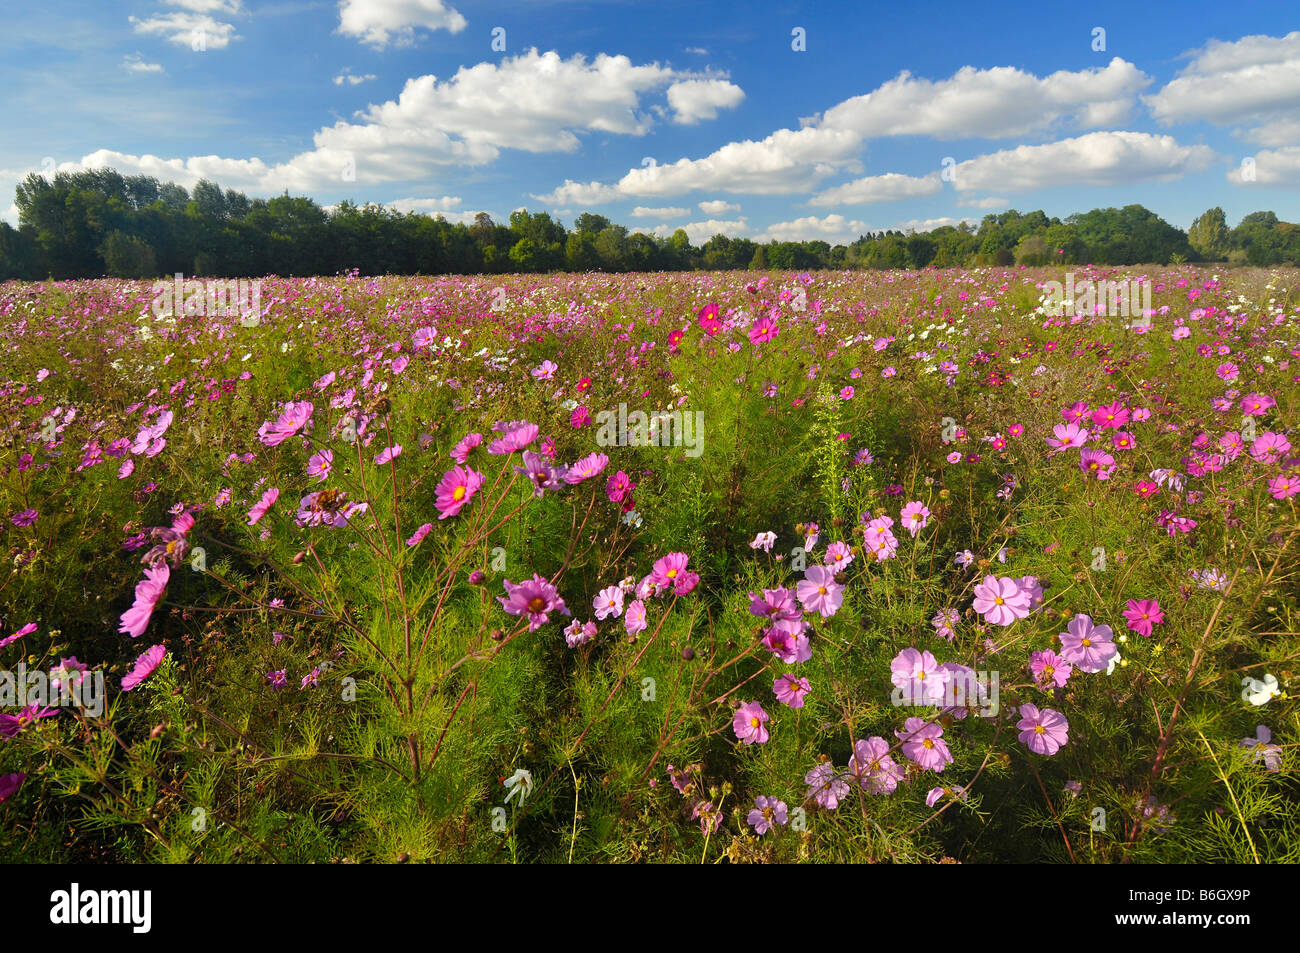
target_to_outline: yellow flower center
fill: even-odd
[[[1000,596],[996,596],[994,599],[995,605],[1001,605],[1005,604],[1005,600]]]
[[[675,569],[670,569],[666,572],[666,576],[671,579],[676,577],[679,572]]]
[[[457,486],[453,492],[452,497],[453,500],[458,502],[464,499],[467,491],[465,486]]]
[[[750,722],[751,727],[756,728],[760,727],[760,722],[759,718],[755,716],[756,717],[751,717]]]
[[[922,745],[927,749],[934,749],[934,743],[932,739],[927,738],[923,740]]]
[[[1089,638],[1084,638],[1081,642],[1082,647],[1090,647],[1092,644],[1092,640],[1088,639]]]
[[[545,600],[539,596],[535,596],[527,603],[527,607],[530,612],[535,613],[541,612],[545,606]]]
[[[1041,725],[1036,725],[1034,729],[1035,733],[1040,735],[1045,733],[1045,727]]]

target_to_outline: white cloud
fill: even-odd
[[[1237,185],[1269,185],[1300,186],[1300,146],[1290,146],[1279,149],[1261,151],[1254,156],[1254,179],[1244,178],[1244,168],[1239,165],[1228,173],[1229,181]]]
[[[236,14],[242,12],[242,5],[241,0],[163,0],[167,5],[181,8],[197,13],[210,13],[219,12],[231,14]]]
[[[1289,146],[1300,141],[1300,118],[1295,119],[1279,119],[1243,132],[1243,137],[1259,145],[1272,147]]]
[[[955,203],[959,207],[967,207],[987,210],[1009,208],[1011,203],[1008,199],[999,197],[991,197],[979,198],[972,197],[960,199]]]
[[[726,202],[725,200],[710,200],[699,202],[697,207],[707,215],[714,217],[733,212],[739,212],[742,207],[738,204]]]
[[[190,12],[173,12],[140,19],[133,16],[128,18],[136,33],[148,35],[159,35],[171,42],[194,49],[207,50],[217,50],[226,48],[232,39],[238,39],[233,24],[217,20],[207,14]]]
[[[940,217],[931,219],[913,219],[893,224],[883,231],[896,231],[905,233],[925,233],[943,227],[956,227],[964,222],[974,225],[978,225],[979,221],[975,219],[965,218]]]
[[[615,184],[566,182],[547,196],[533,196],[549,203],[602,204],[622,198],[646,196],[665,197],[701,190],[757,194],[789,194],[807,191],[820,179],[841,169],[857,170],[861,166],[856,157],[860,149],[860,138],[852,132],[812,127],[798,130],[780,129],[760,141],[730,142],[703,159],[681,159],[674,163],[630,170]]]
[[[1122,185],[1151,181],[1172,181],[1192,172],[1205,170],[1215,158],[1215,154],[1207,145],[1181,146],[1172,136],[1130,132],[1096,132],[1043,145],[1023,145],[961,162],[955,166],[953,184],[958,191],[999,190],[1023,191],[1062,186],[1099,185]]]
[[[136,53],[125,55],[123,64],[126,69],[131,72],[148,73],[160,73],[165,71],[161,64],[145,62],[141,54]]]
[[[1156,93],[1144,98],[1153,116],[1164,124],[1202,120],[1221,125],[1289,121],[1292,131],[1300,114],[1300,31],[1294,31],[1282,37],[1255,35],[1231,42],[1211,40],[1179,75]],[[1255,139],[1269,145],[1286,144],[1274,141],[1280,133],[1265,133]]]
[[[862,178],[825,190],[811,197],[808,204],[817,207],[867,204],[930,196],[939,193],[944,188],[939,174],[935,172],[923,177],[915,177],[897,173],[890,173]]]
[[[674,111],[674,122],[681,124],[693,124],[703,120],[716,119],[718,109],[733,108],[745,99],[745,94],[740,87],[721,79],[691,79],[673,83],[667,90],[667,101]]]
[[[359,39],[362,43],[377,48],[383,48],[391,43],[399,46],[413,44],[417,27],[431,32],[443,29],[455,34],[467,27],[467,20],[455,9],[445,5],[443,0],[341,0],[339,7],[340,23],[337,32]]]
[[[340,86],[346,83],[351,86],[355,86],[365,82],[374,80],[378,77],[374,74],[356,75],[345,71],[333,78],[334,84]]]
[[[689,209],[684,207],[672,207],[654,208],[638,206],[632,209],[631,216],[638,218],[674,218],[688,215]]]
[[[737,220],[720,220],[712,219],[687,223],[681,225],[661,224],[651,228],[636,228],[631,231],[655,235],[664,238],[670,237],[678,229],[684,230],[693,245],[698,246],[704,243],[717,234],[722,234],[732,237],[743,237],[748,230],[747,221],[743,217]]]
[[[1010,66],[982,70],[967,65],[948,79],[937,81],[914,77],[906,70],[872,92],[846,100],[826,112],[821,126],[851,130],[866,138],[915,134],[941,139],[1016,137],[1042,131],[1063,120],[1082,129],[1119,123],[1126,119],[1139,91],[1152,81],[1137,67],[1116,56],[1108,65],[1075,72],[1059,71],[1042,78]]]
[[[810,216],[771,225],[753,238],[760,243],[773,242],[822,240],[832,244],[849,244],[868,231],[868,227],[864,222],[846,219],[843,215],[833,213],[821,218]]]
[[[708,55],[709,51],[705,48],[699,47],[687,47],[683,52],[700,55]]]
[[[399,212],[408,212],[412,211],[429,214],[452,211],[458,208],[462,203],[461,198],[452,196],[445,196],[436,198],[401,198],[385,204]]]

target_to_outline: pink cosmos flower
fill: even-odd
[[[518,421],[516,426],[506,431],[503,436],[493,441],[488,448],[488,453],[495,455],[506,455],[522,450],[537,438],[539,430],[538,425],[523,421]]]
[[[374,462],[376,466],[382,466],[399,456],[402,452],[402,445],[395,445],[387,447],[378,454]]]
[[[1111,438],[1111,445],[1116,449],[1122,450],[1133,449],[1136,445],[1134,435],[1125,431],[1116,431]]]
[[[806,774],[804,781],[810,787],[804,799],[813,798],[820,807],[830,810],[836,809],[841,798],[848,794],[851,786],[837,774],[833,765],[822,761]]]
[[[248,513],[249,519],[247,525],[256,525],[274,503],[278,500],[279,494],[278,488],[271,488],[264,492],[258,503],[254,504]]]
[[[1269,480],[1268,491],[1275,499],[1283,500],[1300,493],[1300,480],[1284,474],[1280,474]]]
[[[736,711],[733,720],[733,729],[738,739],[747,745],[755,743],[766,743],[770,737],[766,724],[770,717],[758,702],[748,702],[740,705]]]
[[[318,482],[324,482],[332,472],[333,454],[328,448],[324,448],[310,456],[307,467],[307,474],[318,478]]]
[[[589,409],[585,406],[579,406],[572,411],[570,419],[571,426],[576,429],[592,425],[593,421]]]
[[[751,600],[750,613],[756,617],[770,619],[775,623],[782,622],[789,623],[800,619],[801,613],[794,601],[794,594],[784,587],[773,589],[763,589],[761,595],[752,591],[748,594]],[[796,632],[798,628],[788,625],[778,627],[785,631]]]
[[[723,325],[717,316],[719,308],[717,304],[712,303],[700,309],[697,313],[697,321],[702,330],[709,336],[714,336],[722,329]]]
[[[612,616],[617,617],[622,614],[624,606],[624,592],[619,586],[610,586],[600,591],[593,601],[593,606],[597,620],[603,620]]]
[[[1020,732],[1019,740],[1028,746],[1032,752],[1049,756],[1054,755],[1068,742],[1068,723],[1064,716],[1051,709],[1039,710],[1035,705],[1027,703],[1021,705],[1019,711],[1021,718],[1016,724]]]
[[[594,622],[589,621],[585,623],[575,618],[564,630],[566,644],[571,648],[576,648],[593,640],[597,634],[597,628]]]
[[[843,601],[843,586],[836,583],[834,570],[828,567],[815,565],[807,568],[804,579],[796,585],[796,595],[807,612],[817,612],[824,618],[829,618],[835,615]]]
[[[507,579],[503,581],[507,596],[503,597],[496,597],[508,614],[528,617],[530,633],[549,621],[549,613],[559,611],[566,615],[571,615],[555,586],[539,574],[535,574],[531,580],[525,580],[518,584],[513,584]]]
[[[11,522],[18,527],[24,527],[32,525],[37,521],[39,511],[29,508],[24,510],[17,512],[11,517]]]
[[[314,410],[314,405],[309,401],[287,402],[284,410],[274,424],[264,424],[258,434],[265,446],[277,446],[300,431],[309,420]]]
[[[761,549],[766,553],[770,553],[776,538],[775,532],[767,531],[756,535],[755,539],[749,544],[751,549]]]
[[[547,490],[557,490],[564,481],[564,468],[549,465],[546,458],[541,454],[530,451],[524,451],[522,455],[523,466],[515,466],[514,471],[519,474],[526,475],[533,484],[535,498],[541,498]]]
[[[1080,468],[1083,473],[1094,475],[1099,481],[1108,479],[1115,465],[1115,460],[1111,455],[1100,450],[1090,448],[1081,450]]]
[[[624,617],[625,628],[630,636],[634,636],[648,627],[645,604],[640,598],[627,605]]]
[[[778,701],[794,709],[803,708],[805,701],[805,697],[811,690],[810,682],[805,678],[790,674],[785,674],[774,681],[773,689]]]
[[[902,750],[904,756],[925,770],[941,772],[947,764],[952,763],[953,759],[946,744],[942,739],[943,728],[938,723],[928,723],[917,716],[906,719],[904,729],[894,732],[903,741]]]
[[[905,776],[904,769],[893,760],[888,742],[879,736],[874,736],[868,739],[858,740],[854,745],[854,753],[849,762],[848,769],[862,788],[870,793],[887,795],[893,793]]]
[[[482,443],[483,435],[479,433],[470,433],[460,440],[452,450],[450,456],[459,464],[464,465],[467,461],[469,455],[471,451]]]
[[[539,380],[549,380],[553,379],[554,373],[558,369],[558,365],[549,360],[544,360],[539,366],[531,370],[531,376]]]
[[[756,834],[762,835],[771,830],[774,825],[783,825],[787,823],[788,817],[788,808],[786,804],[778,799],[761,796],[755,798],[755,808],[751,809],[747,816],[747,823],[754,828]]]
[[[611,502],[622,503],[629,496],[636,485],[623,470],[619,470],[607,480],[606,490],[608,498]]]
[[[927,507],[919,501],[913,501],[904,506],[900,515],[901,522],[909,531],[913,538],[917,537],[918,532],[928,524],[928,519],[931,514]]]
[[[144,632],[157,605],[160,601],[170,578],[170,568],[164,560],[145,569],[145,579],[136,585],[134,604],[121,617],[118,631],[136,638]]]
[[[1053,448],[1053,453],[1058,453],[1068,449],[1083,447],[1089,437],[1089,432],[1073,423],[1062,425],[1055,425],[1053,429],[1054,436],[1045,439]]]
[[[1036,681],[1042,686],[1052,682],[1058,687],[1063,687],[1068,680],[1073,670],[1073,666],[1050,650],[1033,652],[1030,659],[1030,668]]]
[[[149,678],[157,669],[167,654],[167,648],[162,645],[155,645],[142,653],[135,661],[131,672],[122,677],[121,684],[122,691],[130,691]]]
[[[851,549],[845,543],[836,541],[828,546],[824,558],[824,564],[838,572],[844,570],[854,559]]]
[[[901,651],[891,662],[891,683],[903,690],[905,700],[911,705],[925,705],[943,701],[947,680],[944,672],[940,671],[938,662],[930,652],[910,647]]]
[[[1008,626],[1017,619],[1026,617],[1030,612],[1031,607],[1029,597],[1020,587],[1016,580],[1009,577],[995,577],[988,574],[981,584],[976,585],[974,607],[988,622],[995,625]]]
[[[436,489],[435,504],[440,511],[439,520],[457,515],[482,486],[486,479],[484,475],[470,469],[457,466],[446,472]]]
[[[1078,612],[1067,625],[1068,632],[1060,633],[1061,656],[1084,672],[1095,673],[1106,669],[1110,660],[1118,651],[1113,642],[1113,631],[1109,626],[1095,624],[1089,615]]]
[[[1089,406],[1086,402],[1078,401],[1063,409],[1062,414],[1067,423],[1077,424],[1087,418]]]
[[[1291,449],[1291,445],[1288,439],[1280,433],[1266,432],[1257,437],[1251,444],[1249,451],[1250,456],[1258,462],[1271,463],[1288,453]]]
[[[0,775],[0,803],[2,803],[14,795],[22,786],[27,776],[22,772],[7,774]]]
[[[1144,636],[1149,637],[1153,634],[1153,629],[1156,624],[1162,624],[1165,620],[1165,616],[1159,605],[1157,600],[1128,600],[1124,614],[1128,628]]]
[[[424,523],[405,541],[409,548],[417,545],[426,537],[433,527],[433,523]]]

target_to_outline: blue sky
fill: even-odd
[[[1257,208],[1300,219],[1300,18],[1283,3],[953,3],[949,4],[622,2],[461,2],[457,0],[138,0],[57,0],[8,10],[0,41],[0,217],[17,224],[12,188],[30,171],[106,166],[190,185],[204,176],[252,195],[307,194],[323,204],[377,202],[468,221],[480,210],[502,220],[516,207],[551,211],[569,225],[580,211],[596,211],[630,227],[667,234],[683,226],[697,244],[716,232],[757,238],[851,240],[866,230],[943,225],[1014,207],[1062,216],[1096,207],[1143,203],[1183,228],[1208,207],[1221,205],[1232,223]]]

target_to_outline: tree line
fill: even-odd
[[[681,270],[964,267],[987,265],[1103,264],[1118,265],[1218,261],[1255,265],[1300,264],[1300,225],[1279,220],[1273,212],[1252,212],[1230,229],[1221,207],[1208,210],[1184,233],[1141,205],[1091,210],[1059,219],[1038,211],[1023,214],[1015,210],[985,216],[977,228],[967,223],[916,233],[892,230],[863,235],[847,246],[818,241],[760,243],[718,234],[696,248],[682,228],[665,238],[635,232],[591,211],[578,215],[571,230],[545,212],[515,211],[506,225],[480,212],[471,224],[372,204],[343,203],[327,210],[308,197],[253,198],[203,179],[190,190],[146,176],[101,169],[28,176],[16,189],[19,228],[0,222],[0,279],[149,278],[178,273],[207,277],[306,276],[357,270],[365,274],[418,274],[580,271],[676,271]]]

